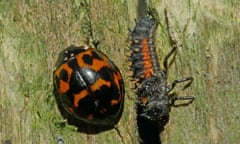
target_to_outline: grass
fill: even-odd
[[[128,77],[127,57],[125,56],[128,51],[128,28],[133,28],[136,9],[136,1],[127,0],[117,1],[112,0],[106,1],[97,0],[89,2],[89,7],[80,0],[68,0],[64,1],[50,0],[46,1],[42,0],[37,1],[23,0],[18,1],[11,0],[7,1],[0,1],[0,90],[0,144],[9,139],[14,143],[20,143],[24,144],[31,143],[56,143],[58,136],[62,137],[67,144],[84,143],[138,143],[137,130],[135,118],[134,99],[135,95],[131,90],[132,84]],[[171,22],[171,30],[176,34],[178,42],[183,45],[179,50],[174,62],[169,71],[169,82],[181,77],[193,75],[194,79],[192,86],[185,91],[181,91],[181,85],[175,89],[181,95],[194,95],[196,99],[193,104],[187,107],[173,108],[171,112],[170,122],[161,136],[164,144],[177,143],[181,144],[192,143],[197,144],[201,143],[222,144],[228,143],[237,144],[239,139],[240,94],[240,72],[240,43],[240,18],[240,3],[235,0],[214,0],[210,1],[204,0],[174,1],[176,0],[165,1],[155,0],[147,3],[158,10],[162,26],[158,27],[156,35],[156,44],[160,60],[170,51],[164,19],[163,7],[167,8]],[[86,43],[86,38],[92,36],[96,40],[100,41],[99,49],[106,53],[120,68],[125,80],[126,90],[126,100],[124,113],[118,125],[120,132],[124,137],[123,142],[114,129],[97,135],[88,135],[77,133],[75,127],[60,124],[63,120],[57,108],[52,91],[52,72],[59,52],[71,44],[80,45]],[[90,21],[92,25],[93,33],[90,33]],[[88,15],[91,21],[87,20]],[[189,20],[187,27],[185,26]]]

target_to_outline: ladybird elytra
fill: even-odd
[[[69,79],[72,73],[72,69],[66,64],[63,64],[62,66],[55,71],[55,75],[58,77],[63,77],[63,79],[60,79],[59,84],[59,93],[62,94],[69,90],[69,83],[68,85]]]
[[[99,79],[95,82],[96,83],[91,86],[91,91],[95,91],[101,88],[101,86],[104,86],[102,85],[109,87],[111,86],[111,82],[107,81],[104,80],[100,78],[101,79]]]
[[[88,48],[85,46],[76,47],[78,46],[70,46],[64,50],[60,53],[54,71],[53,82],[54,80],[54,94],[57,101],[58,107],[63,117],[67,119],[69,124],[74,125],[78,127],[80,132],[89,133],[97,133],[114,128],[114,127],[119,121],[123,111],[124,103],[124,93],[125,93],[123,80],[120,71],[116,65],[103,53],[95,48]]]
[[[120,83],[122,79],[120,73],[114,73],[113,75],[114,77],[114,81],[117,86],[118,89],[121,89]]]
[[[78,102],[89,94],[89,92],[85,89],[80,92],[76,94],[73,94],[74,98],[74,107],[78,107]]]
[[[106,67],[110,66],[109,65],[106,61],[106,60],[103,56],[103,60],[95,59],[91,58],[93,57],[93,52],[91,51],[95,51],[96,53],[96,49],[92,48],[91,47],[88,51],[78,55],[76,58],[77,58],[77,61],[80,67],[89,67],[91,69],[95,69],[93,70],[99,71],[101,68],[105,66]]]

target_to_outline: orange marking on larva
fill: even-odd
[[[60,82],[59,87],[60,85],[59,90],[59,94],[61,94],[66,93],[69,89],[69,83],[62,80],[60,80],[59,84]]]
[[[145,61],[143,62],[144,64],[144,68],[147,72],[148,69],[152,71],[153,73],[152,64],[150,61]]]
[[[144,70],[145,78],[149,78],[153,73],[153,68],[152,64],[151,57],[149,50],[149,46],[148,41],[145,37],[143,40],[142,38],[142,44],[141,42],[142,46],[142,53],[144,66]]]
[[[144,52],[142,53],[143,57],[143,60],[150,60],[151,58],[150,54],[148,52]]]
[[[89,94],[87,90],[85,89],[80,92],[76,94],[72,94],[74,95],[74,107],[78,107],[78,102]]]
[[[142,96],[141,99],[141,103],[144,105],[146,105],[147,101],[148,103],[148,98],[144,96]]]
[[[97,52],[95,53],[99,53],[93,48],[92,49],[88,49],[87,51],[81,53],[76,56],[77,61],[80,67],[86,67],[96,70],[94,71],[99,71],[102,67],[107,66],[105,67],[109,67],[109,64],[107,62],[107,57],[104,56],[103,58],[102,56],[103,60],[95,59],[93,59],[93,63],[90,65],[86,63],[84,63],[83,58],[84,55],[87,55],[92,56],[92,51]]]
[[[151,69],[145,69],[145,73],[152,74],[153,72],[153,70]],[[145,77],[147,76],[145,75],[144,75]],[[151,76],[150,74],[149,77]]]
[[[90,86],[91,90],[91,91],[95,91],[99,89],[100,87],[101,89],[101,86],[105,85],[109,87],[111,86],[111,82],[105,80],[101,78],[99,78],[94,84]]]
[[[148,40],[145,38],[143,38],[142,41],[141,46],[142,44],[142,51],[145,52],[149,52],[149,47]]]
[[[151,71],[146,71],[145,77],[147,78],[151,77],[152,73]]]

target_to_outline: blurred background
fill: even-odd
[[[128,60],[127,54],[129,50],[129,30],[133,29],[139,8],[138,0],[46,0],[0,0],[0,7],[0,136],[0,143],[11,144],[55,144],[60,136],[66,144],[122,144],[139,144],[135,115],[135,95],[132,89],[133,85],[129,77],[130,73],[129,68],[126,64]],[[240,1],[232,0],[148,0],[146,5],[157,10],[160,22],[155,35],[155,42],[160,63],[171,49],[169,42],[164,14],[164,7],[167,11],[170,24],[170,28],[180,45],[174,62],[170,68],[168,78],[170,84],[175,79],[193,75],[194,80],[191,86],[182,92],[182,84],[178,85],[175,90],[180,95],[195,95],[195,101],[190,105],[186,107],[172,108],[169,123],[165,126],[165,130],[161,135],[162,144],[238,144],[240,137],[240,95]],[[77,132],[75,127],[63,124],[63,119],[59,112],[53,95],[52,74],[54,66],[60,51],[72,44],[77,45],[87,44],[90,38],[101,43],[97,47],[109,56],[121,70],[125,83],[126,91],[124,112],[120,121],[117,126],[123,138],[119,136],[116,130],[111,130],[95,135],[88,135]]]

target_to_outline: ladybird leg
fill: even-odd
[[[183,90],[190,86],[193,80],[193,77],[186,77],[181,79],[175,80],[174,80],[172,84],[167,86],[167,91],[168,93],[177,85],[175,84],[181,83],[186,81],[190,81],[183,87]]]
[[[186,106],[192,103],[195,98],[192,96],[177,96],[176,93],[174,93],[168,96],[170,97],[169,101],[170,99],[169,104],[171,106],[177,107],[182,106]],[[176,102],[178,100],[183,101],[181,100],[185,101],[183,100],[189,100],[185,103],[179,104],[175,104],[175,100]]]
[[[175,53],[177,49],[177,47],[173,47],[171,51],[165,56],[163,64],[165,72],[166,71],[167,73],[168,67],[168,61],[169,57]],[[170,64],[171,64],[171,63],[170,62]]]
[[[171,45],[172,49],[164,59],[164,64],[163,62],[164,66],[166,72],[168,69],[168,59],[171,55],[175,53],[178,47],[180,46],[175,36],[173,35],[175,35],[171,30],[170,21],[169,21],[167,9],[165,7],[164,12],[165,20],[167,28],[168,35],[169,39],[170,47]],[[171,66],[171,62],[172,63],[174,59],[170,62],[169,66],[170,64]]]

